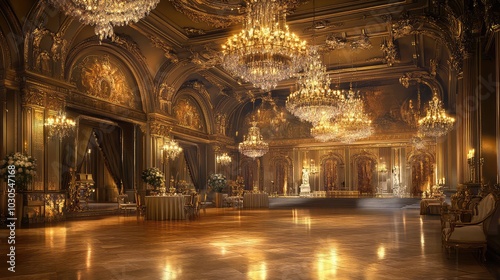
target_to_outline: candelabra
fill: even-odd
[[[475,163],[476,165],[475,158],[475,151],[474,149],[470,149],[467,156],[467,161],[469,168],[469,182],[474,183],[475,181]]]

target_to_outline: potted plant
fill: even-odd
[[[222,174],[211,174],[208,179],[208,187],[216,193],[215,197],[215,201],[216,207],[222,207],[222,192],[225,187],[227,182],[226,177]]]
[[[24,217],[23,208],[24,210],[25,198],[24,193],[27,189],[29,184],[36,175],[36,159],[31,156],[23,154],[19,152],[8,154],[0,163],[0,175],[7,182],[8,201],[9,209],[8,213],[12,216],[17,217],[18,225]],[[14,205],[14,209],[10,209],[10,205]]]
[[[159,168],[155,167],[150,167],[141,172],[141,176],[142,180],[147,184],[153,187],[154,190],[158,190],[165,182],[164,174],[163,173]]]

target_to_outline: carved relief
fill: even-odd
[[[175,92],[175,88],[171,86],[166,84],[167,83],[162,83],[158,88],[157,94],[157,98],[160,104],[164,102],[165,102],[169,105],[173,104],[172,103],[172,96],[173,98]]]
[[[385,63],[389,66],[393,66],[393,64],[399,62],[399,50],[393,38],[387,38],[389,39],[384,39],[384,40],[380,47],[383,53]]]
[[[77,81],[77,87],[83,92],[92,97],[108,101],[115,104],[124,105],[132,108],[139,109],[141,105],[135,99],[134,92],[129,84],[127,78],[121,69],[111,62],[110,57],[106,55],[102,56],[86,56],[79,65],[78,65],[73,73],[73,79]]]
[[[165,42],[156,36],[150,35],[148,37],[154,47],[161,49],[164,51],[164,56],[168,59],[172,61],[173,63],[177,63],[178,62],[178,58],[176,54],[174,53],[173,48],[167,45],[166,42]]]
[[[182,99],[177,102],[177,104],[173,107],[174,117],[179,121],[179,125],[193,129],[201,131],[203,130],[202,122],[199,111],[193,103],[188,99]]]
[[[149,126],[150,128],[150,134],[154,136],[166,137],[169,136],[170,132],[172,129],[171,127],[163,124],[160,124],[156,122],[150,122]]]
[[[23,103],[25,105],[32,105],[41,106],[41,107],[45,105],[45,92],[42,91],[37,89],[27,89],[24,93],[22,97]]]
[[[227,115],[225,114],[217,113],[215,117],[216,125],[216,132],[219,134],[225,135],[226,134],[227,120]]]
[[[49,95],[47,95],[46,101],[46,105],[45,107],[50,110],[59,111],[64,109],[64,101],[58,97],[51,94]]]

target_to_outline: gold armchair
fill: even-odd
[[[481,250],[483,261],[485,257],[487,246],[486,232],[492,216],[496,209],[497,203],[496,197],[491,192],[478,203],[470,222],[462,222],[460,219],[460,213],[451,213],[445,218],[442,217],[442,238],[443,244],[449,255],[451,248],[458,250],[458,248],[476,248]],[[471,211],[467,209],[469,213]]]

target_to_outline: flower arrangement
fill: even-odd
[[[14,174],[15,174],[14,178],[10,177],[10,178],[15,180],[16,189],[21,190],[26,190],[28,183],[30,183],[36,175],[36,159],[31,156],[26,155],[19,152],[8,154],[0,163],[0,174],[5,181],[8,181],[9,177],[9,173],[11,175],[13,174],[8,170],[15,170]]]
[[[165,183],[165,180],[163,172],[159,170],[159,169],[155,167],[145,169],[141,174],[141,177],[144,182],[154,187],[155,188],[157,188],[161,186]]]
[[[216,192],[222,192],[222,191],[226,185],[226,178],[224,175],[220,174],[213,174],[209,176],[208,181],[208,186]]]

